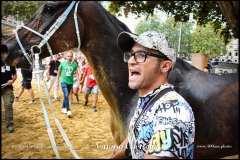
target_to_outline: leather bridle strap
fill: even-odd
[[[75,1],[72,1],[70,5],[68,7],[63,13],[50,28],[44,35],[43,35],[32,29],[26,26],[22,23],[21,24],[17,24],[15,32],[16,39],[24,55],[28,62],[32,65],[32,61],[33,61],[30,55],[28,55],[23,46],[21,42],[17,33],[17,31],[23,27],[24,28],[28,30],[41,37],[42,39],[42,40],[37,46],[40,50],[42,47],[42,46],[46,44],[49,52],[51,56],[53,55],[52,52],[52,50],[48,42],[48,41],[51,37],[56,31],[63,23],[66,19],[75,4],[74,19],[75,27],[78,40],[78,50],[80,50],[81,43],[80,38],[80,34],[78,26],[77,15],[78,4],[80,3],[78,0],[77,4]]]

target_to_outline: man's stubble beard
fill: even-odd
[[[145,76],[149,78],[148,79],[144,81],[144,79],[143,81],[144,77],[140,77],[142,78],[140,79],[136,82],[129,82],[128,85],[130,89],[138,90],[141,89],[147,88],[151,86],[152,84],[152,78],[150,78],[147,76]],[[159,74],[159,68],[158,68],[160,63],[160,61],[154,68],[152,71],[153,72],[148,75],[154,75]]]

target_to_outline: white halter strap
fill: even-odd
[[[54,137],[47,114],[42,98],[41,94],[40,83],[40,74],[42,71],[40,70],[39,59],[39,54],[41,53],[41,49],[44,44],[46,44],[50,54],[52,55],[52,51],[48,41],[51,37],[56,31],[63,23],[72,9],[75,4],[74,0],[64,12],[56,21],[44,35],[43,35],[32,29],[26,26],[22,23],[17,25],[15,33],[16,37],[16,39],[24,55],[28,61],[31,65],[34,63],[35,69],[34,73],[37,75],[38,89],[39,89],[41,104],[44,115],[44,117],[46,124],[49,137],[55,154],[58,159],[60,158]],[[42,38],[42,41],[37,45],[33,45],[30,50],[31,54],[31,55],[27,54],[21,42],[17,33],[17,31],[22,27],[34,33]],[[59,130],[61,133],[68,147],[76,159],[80,159],[80,158],[72,146],[67,136],[62,127],[56,118],[55,117],[55,121]],[[78,44],[79,42],[78,48],[79,50],[81,44],[80,39],[80,35],[78,27],[77,17],[76,15],[79,2],[78,1],[75,7],[74,18],[75,25],[76,27],[76,31],[78,38]],[[36,47],[39,49],[39,53],[34,53],[34,47]],[[30,55],[34,56],[35,61],[33,63],[33,58],[31,59]],[[47,95],[49,102],[51,102],[50,99],[49,94]],[[45,87],[46,89],[46,84]],[[3,87],[5,86],[0,86]]]
[[[36,31],[24,25],[24,23],[18,24],[17,24],[15,32],[16,39],[25,57],[31,65],[33,61],[31,57],[25,50],[21,42],[17,33],[17,31],[23,27],[24,28],[28,30],[41,37],[42,39],[42,40],[37,46],[40,50],[45,43],[51,56],[53,55],[52,52],[52,50],[48,42],[48,41],[51,37],[56,31],[63,23],[66,19],[75,4],[74,19],[75,25],[77,37],[78,39],[78,50],[79,50],[81,45],[79,28],[78,27],[77,14],[78,4],[80,3],[78,0],[77,4],[75,1],[72,1],[70,5],[56,21],[44,35],[43,35]]]

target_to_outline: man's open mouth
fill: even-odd
[[[137,78],[141,75],[140,72],[134,69],[130,69],[129,72],[129,80],[131,81],[132,80],[136,80],[136,78]]]
[[[131,74],[129,75],[134,76],[140,75],[140,73],[138,72],[130,72]]]

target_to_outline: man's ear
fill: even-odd
[[[160,64],[160,68],[162,73],[165,73],[169,71],[172,67],[172,62],[169,60],[164,60],[166,61],[162,61]]]

